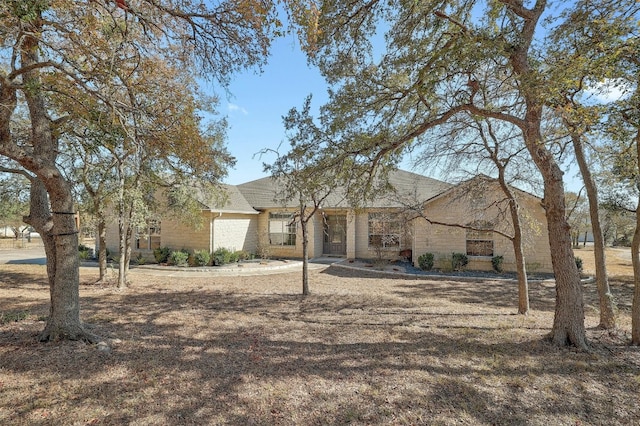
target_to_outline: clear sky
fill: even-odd
[[[273,46],[269,60],[262,73],[251,71],[234,76],[230,88],[230,94],[228,98],[221,94],[220,113],[227,116],[229,123],[227,146],[230,152],[238,160],[235,168],[230,170],[225,182],[234,185],[265,177],[263,170],[263,163],[270,163],[275,159],[274,155],[260,157],[259,152],[265,148],[276,149],[282,144],[280,151],[284,153],[289,149],[282,118],[293,107],[301,108],[307,95],[313,94],[313,104],[316,108],[327,101],[327,85],[317,70],[307,65],[306,57],[301,51],[295,36],[289,36],[277,40]]]

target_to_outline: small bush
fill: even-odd
[[[193,254],[193,262],[195,266],[208,266],[211,260],[211,255],[208,250],[195,250]]]
[[[575,261],[578,271],[581,272],[583,271],[583,260],[579,257],[575,257]]]
[[[491,261],[492,263],[493,270],[499,273],[503,272],[503,264],[504,260],[503,256],[499,255],[495,256],[493,256]]]
[[[173,251],[169,254],[168,263],[175,266],[184,267],[188,266],[189,253],[183,250]]]
[[[269,259],[271,256],[271,249],[269,245],[261,242],[259,242],[256,250],[256,254],[260,259],[265,260]]]
[[[236,258],[237,256],[238,261],[242,261],[251,259],[252,255],[248,252],[244,250],[239,250],[235,252]]]
[[[157,263],[167,263],[169,259],[169,257],[172,251],[169,247],[158,247],[153,250],[154,257]]]
[[[229,259],[229,263],[237,263],[239,260],[239,253],[236,251],[234,251],[230,254]]]
[[[213,262],[215,266],[221,266],[232,262],[234,252],[226,248],[218,248],[213,254]],[[235,261],[237,261],[237,257],[236,259]]]
[[[93,253],[93,249],[89,247],[82,244],[78,244],[78,250],[79,258],[82,260],[89,260],[93,258],[94,257]]]
[[[468,263],[468,258],[466,254],[462,253],[457,253],[453,252],[452,255],[451,259],[452,269],[455,271],[460,271],[464,269],[467,265]]]
[[[147,263],[147,259],[145,257],[142,253],[137,253],[135,259],[135,263],[138,265],[143,265]]]
[[[434,257],[433,253],[426,253],[418,257],[418,263],[419,267],[423,270],[428,271],[432,270],[432,269],[434,265]]]

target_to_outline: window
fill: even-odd
[[[152,250],[160,247],[161,243],[161,224],[159,220],[148,220],[148,227],[138,227],[136,230],[136,236],[135,249],[141,249]]]
[[[466,234],[466,254],[469,256],[482,256],[491,257],[494,255],[493,226],[490,222],[482,221],[478,221],[467,225],[476,228],[475,230],[467,229]]]
[[[269,213],[269,242],[271,245],[290,246],[296,246],[296,234],[297,228],[295,219],[291,213],[288,213]]]
[[[399,248],[402,231],[402,223],[397,214],[388,213],[386,212],[376,212],[372,213],[369,213],[368,219],[369,223],[369,247],[382,248]]]

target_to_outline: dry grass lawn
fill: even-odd
[[[311,272],[311,297],[300,297],[300,275],[296,272],[256,277],[167,278],[135,272],[131,288],[123,292],[93,284],[96,270],[82,268],[82,318],[110,345],[108,349],[78,342],[36,343],[49,304],[43,266],[0,265],[0,425],[345,425],[629,425],[640,424],[640,351],[627,345],[632,286],[626,253],[611,251],[608,258],[612,268],[612,288],[619,306],[620,332],[611,334],[595,329],[598,319],[594,284],[585,284],[586,322],[592,349],[589,353],[553,347],[543,339],[552,326],[555,292],[551,283],[531,283],[531,316],[516,316],[516,284],[507,280],[464,282],[398,278],[335,268]],[[593,263],[589,248],[578,250],[588,271]]]

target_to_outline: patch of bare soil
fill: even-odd
[[[300,272],[261,276],[168,278],[133,272],[131,288],[121,291],[95,284],[95,270],[82,268],[82,316],[94,333],[103,336],[108,346],[70,342],[38,344],[35,337],[44,327],[49,295],[43,266],[0,265],[0,424],[15,425],[217,425],[326,425],[331,424],[392,425],[631,425],[640,423],[640,351],[627,345],[631,284],[617,281],[612,287],[618,301],[622,331],[611,335],[595,329],[598,319],[594,284],[586,284],[587,323],[592,350],[588,353],[555,348],[544,340],[552,324],[555,294],[553,286],[543,282],[531,284],[532,315],[516,316],[517,288],[513,281],[454,282],[404,278],[335,268],[311,271],[311,296],[301,297]]]

